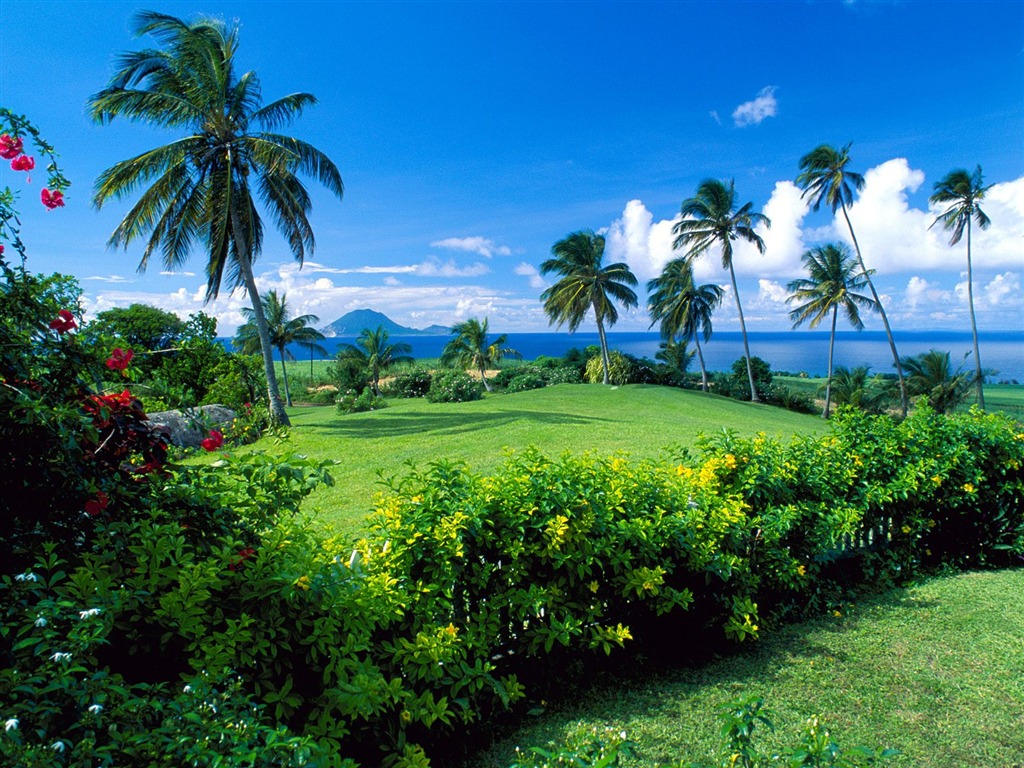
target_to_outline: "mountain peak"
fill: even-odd
[[[451,332],[448,326],[432,325],[422,329],[417,329],[403,326],[390,319],[384,314],[367,308],[349,312],[328,325],[320,329],[326,337],[354,337],[359,335],[363,329],[374,330],[379,327],[383,327],[390,335],[447,335]]]

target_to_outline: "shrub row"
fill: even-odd
[[[484,478],[444,461],[393,482],[373,519],[371,533],[352,553],[346,543],[322,538],[313,523],[294,514],[302,497],[326,478],[324,465],[258,455],[154,474],[93,518],[86,548],[60,557],[45,547],[22,573],[3,576],[0,693],[4,721],[18,721],[0,742],[5,762],[33,765],[60,752],[62,765],[86,765],[99,756],[130,763],[186,725],[189,743],[222,743],[228,755],[260,754],[260,765],[375,763],[421,766],[442,742],[459,743],[468,726],[534,697],[544,681],[573,667],[581,659],[666,635],[718,642],[754,639],[766,621],[849,599],[849,589],[901,581],[929,567],[1019,563],[1024,550],[1024,435],[1019,424],[995,415],[939,416],[924,407],[905,422],[844,412],[828,437],[780,443],[762,436],[744,440],[727,433],[705,440],[697,453],[672,464],[583,455],[550,459],[530,450],[512,456],[496,475]],[[244,727],[205,715],[211,710],[238,712]]]

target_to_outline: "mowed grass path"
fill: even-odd
[[[539,718],[532,718],[510,738],[466,764],[465,768],[509,766],[516,745],[531,746],[559,740],[577,723],[625,730],[640,746],[639,755],[622,763],[627,768],[652,768],[683,757],[711,759],[718,746],[717,708],[734,697],[756,695],[774,712],[775,735],[759,729],[758,740],[766,751],[794,745],[801,725],[812,715],[819,714],[841,746],[893,747],[903,752],[893,765],[938,768],[1024,768],[1024,569],[937,578],[911,589],[894,591],[834,615],[796,624],[767,635],[745,651],[701,667],[660,671],[649,677],[600,681],[587,689],[567,692],[565,700]]]
[[[795,434],[821,434],[828,429],[820,418],[680,389],[638,385],[614,388],[595,385],[560,385],[518,394],[489,396],[480,401],[454,404],[432,404],[423,399],[391,400],[387,409],[363,414],[341,415],[332,407],[298,407],[288,411],[294,425],[286,446],[279,446],[264,438],[253,447],[270,451],[292,450],[313,458],[329,458],[340,462],[332,471],[335,486],[318,490],[305,504],[329,528],[341,533],[358,533],[378,491],[380,475],[391,476],[408,473],[407,461],[419,466],[443,459],[465,461],[474,472],[491,472],[503,461],[506,450],[535,446],[548,455],[592,450],[602,455],[624,453],[637,458],[661,458],[669,446],[692,447],[700,433],[715,433],[726,427],[744,436],[763,432],[786,439]]]

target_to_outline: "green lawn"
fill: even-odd
[[[832,616],[797,624],[769,634],[743,652],[701,667],[676,669],[639,679],[604,679],[586,689],[572,691],[540,717],[532,718],[511,737],[465,765],[476,768],[509,765],[514,745],[531,746],[559,739],[576,723],[623,729],[640,745],[640,754],[624,766],[650,768],[680,758],[711,758],[717,744],[716,707],[741,694],[762,696],[775,715],[776,736],[765,735],[764,747],[782,747],[810,715],[819,714],[842,746],[894,747],[904,753],[894,765],[936,768],[1021,768],[1024,764],[1024,569],[938,578],[911,589],[895,591]]]
[[[492,471],[503,459],[507,447],[520,449],[532,445],[549,454],[590,450],[606,455],[620,452],[639,457],[658,457],[670,446],[692,446],[698,434],[728,428],[747,436],[762,431],[775,436],[823,433],[827,428],[819,418],[680,389],[637,385],[616,388],[593,385],[560,385],[518,394],[489,396],[480,401],[456,404],[431,404],[422,399],[392,400],[389,408],[371,413],[339,415],[333,407],[297,407],[288,411],[294,426],[287,444],[291,450],[316,458],[332,458],[341,463],[332,470],[335,486],[318,490],[306,504],[329,527],[345,533],[357,533],[379,487],[379,472],[387,476],[407,472],[406,462],[422,465],[440,459],[464,460],[477,472]],[[266,438],[254,446],[273,452],[287,449]]]
[[[984,391],[987,409],[991,411],[1001,411],[1018,419],[1024,418],[1024,385],[1004,384],[985,384]],[[819,389],[825,382],[825,378],[806,378],[791,376],[775,376],[772,381],[813,397],[817,397]],[[976,397],[972,395],[962,407],[965,409],[976,403]]]

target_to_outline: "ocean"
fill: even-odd
[[[774,371],[822,376],[826,375],[829,337],[828,331],[779,331],[748,333],[751,355],[765,359]],[[978,333],[983,368],[995,372],[987,378],[989,382],[1024,382],[1024,331],[985,331]],[[891,355],[884,331],[846,331],[836,333],[835,364],[849,367],[868,366],[873,374],[894,372]],[[973,358],[964,356],[972,351],[971,332],[947,331],[895,332],[896,347],[901,356],[912,356],[934,349],[950,353],[953,368],[962,364],[965,370],[973,369]],[[560,356],[573,347],[580,348],[598,344],[598,333],[594,332],[509,333],[507,345],[529,361],[541,355]],[[715,332],[709,343],[702,344],[707,368],[712,371],[726,371],[743,354],[742,337],[739,332]],[[653,358],[659,347],[660,337],[656,332],[612,332],[608,334],[609,347],[638,357]],[[450,337],[444,336],[390,336],[390,343],[409,343],[414,358],[437,358]],[[329,338],[324,345],[332,358],[340,344],[355,343],[353,337]],[[309,352],[293,345],[289,349],[297,360],[309,359]],[[691,367],[692,371],[699,370],[696,358]]]

